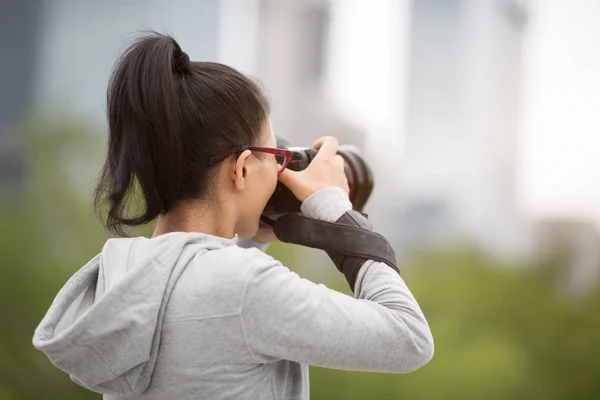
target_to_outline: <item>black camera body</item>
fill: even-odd
[[[374,183],[372,171],[361,156],[358,150],[355,146],[345,145],[338,146],[338,154],[345,160],[345,165],[344,169],[348,182],[350,190],[349,195],[354,210],[362,211],[373,189]],[[262,221],[272,226],[278,218],[287,213],[292,212],[300,212],[301,203],[287,187],[279,181],[272,196],[269,200],[261,217]],[[287,168],[296,171],[300,171],[306,168],[317,154],[318,150],[313,148],[297,147],[290,146],[286,140],[277,136],[277,146],[280,148],[285,148],[292,151],[294,155]]]

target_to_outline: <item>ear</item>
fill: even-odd
[[[247,172],[247,163],[248,159],[251,154],[251,150],[246,150],[240,154],[240,156],[236,160],[233,171],[232,172],[231,177],[234,181],[235,186],[238,191],[242,191],[245,187],[245,183]]]

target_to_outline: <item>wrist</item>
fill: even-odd
[[[301,212],[310,218],[333,222],[340,218],[345,212],[352,209],[352,205],[346,192],[341,188],[332,186],[320,190],[314,193],[304,200],[301,206]]]

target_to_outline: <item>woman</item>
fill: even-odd
[[[172,37],[155,34],[143,36],[125,52],[113,71],[108,92],[109,145],[106,162],[97,189],[97,204],[108,203],[107,226],[116,232],[158,219],[153,237],[109,239],[100,253],[71,278],[58,295],[36,331],[33,342],[56,365],[84,387],[104,394],[104,399],[308,399],[308,364],[331,368],[404,373],[426,364],[433,357],[433,338],[419,306],[397,272],[383,263],[367,260],[358,272],[354,298],[305,280],[263,252],[273,232],[259,226],[260,215],[280,179],[302,202],[302,212],[309,217],[333,222],[351,208],[347,184],[335,138],[317,140],[318,155],[305,171],[297,172],[284,169],[291,154],[277,149],[269,118],[269,105],[258,87],[244,75],[224,65],[191,61]],[[129,194],[138,189],[145,201],[141,214],[131,216]]]

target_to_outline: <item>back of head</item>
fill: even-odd
[[[123,227],[142,225],[169,211],[180,201],[209,195],[216,167],[209,165],[209,158],[235,145],[258,143],[263,125],[268,120],[269,108],[267,100],[257,85],[238,71],[222,64],[207,62],[191,62],[173,37],[152,32],[141,37],[126,50],[117,62],[111,75],[107,96],[109,135],[107,156],[95,193],[95,203],[98,210],[107,202],[108,210],[106,225],[113,231],[125,236]],[[137,185],[143,199],[142,210],[131,215],[132,193]]]

